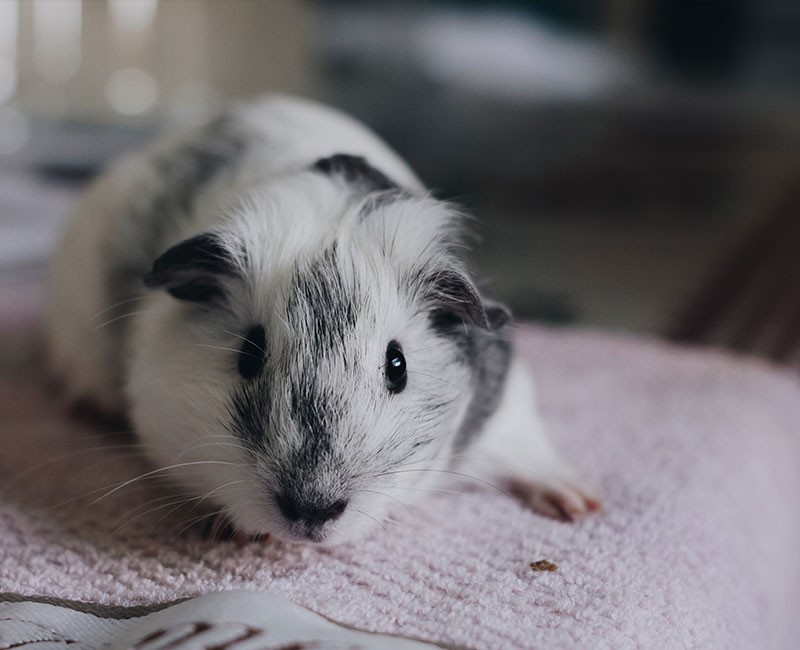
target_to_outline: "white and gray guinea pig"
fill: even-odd
[[[389,516],[393,507],[417,501],[431,489],[468,476],[506,489],[531,508],[567,520],[599,506],[550,445],[537,418],[533,387],[523,367],[512,356],[507,309],[482,297],[461,257],[461,219],[452,205],[432,198],[405,163],[365,127],[334,110],[300,99],[272,96],[233,109],[204,126],[160,141],[116,163],[89,188],[77,207],[55,261],[46,334],[52,371],[63,383],[69,401],[88,400],[103,411],[128,416],[156,467],[174,466],[168,473],[190,494],[205,495],[236,529],[250,535],[270,534],[282,540],[336,543],[362,536]]]

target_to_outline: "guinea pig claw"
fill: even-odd
[[[267,543],[272,537],[268,534],[260,534],[250,535],[240,530],[235,533],[232,541],[241,549],[251,543]]]
[[[509,483],[510,492],[524,506],[538,513],[560,521],[571,522],[591,512],[602,510],[602,503],[598,498],[571,482],[556,481],[552,483],[520,479],[511,479]]]
[[[597,512],[603,510],[603,502],[599,499],[590,497],[586,497],[586,503],[587,507],[590,512]]]
[[[556,493],[543,493],[542,498],[547,506],[545,513],[549,510],[554,514],[554,518],[567,522],[572,522],[578,513],[572,508]]]

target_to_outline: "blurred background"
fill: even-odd
[[[334,104],[368,123],[406,158],[439,197],[455,199],[477,218],[473,263],[518,316],[553,324],[619,329],[739,350],[793,363],[800,358],[800,3],[793,0],[571,0],[404,2],[309,0],[0,0],[0,311],[27,301],[35,310],[46,264],[75,194],[110,158],[174,125],[202,121],[230,100],[270,91],[297,93]]]

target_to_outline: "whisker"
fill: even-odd
[[[170,510],[159,518],[151,527],[146,534],[150,534],[153,530],[157,528],[161,522],[176,510],[182,506],[196,500],[196,502],[191,509],[194,510],[204,501],[210,497],[215,493],[231,485],[246,482],[244,479],[226,483],[211,490],[204,495],[184,498],[164,505],[159,506],[137,516],[134,520],[137,519],[156,510],[173,505],[176,506]],[[132,523],[132,520],[126,523]]]
[[[212,434],[208,434],[194,438],[193,442],[200,442],[216,438],[221,438],[227,441],[230,440],[237,440],[238,438],[229,433],[216,433]]]
[[[241,451],[243,450],[243,446],[234,442],[219,441],[217,442],[208,442],[191,446],[180,452],[175,458],[175,461],[189,453],[207,447],[231,447]]]
[[[203,444],[193,444],[172,459],[176,461],[187,453],[196,449],[206,446],[212,446],[214,445],[234,447],[239,451],[250,457],[256,457],[257,455],[245,445],[241,444],[239,437],[231,433],[226,433],[222,434],[211,434],[197,438],[194,442]],[[214,438],[220,438],[221,440],[217,442],[203,443],[204,440],[210,440]],[[229,429],[228,423],[220,423],[220,426],[225,429]]]
[[[456,490],[452,489],[440,488],[429,488],[413,486],[398,486],[396,485],[391,487],[394,489],[400,489],[414,491],[419,491],[429,493],[434,493],[455,495],[459,495],[463,494],[463,491]]]
[[[240,479],[226,483],[222,485],[218,486],[205,494],[204,496],[200,497],[198,503],[193,506],[193,509],[200,505],[203,501],[210,497],[217,492],[232,485],[248,482],[244,479]]]
[[[94,332],[113,323],[123,319],[131,317],[136,315],[150,313],[155,310],[137,310],[139,311],[130,312],[116,317],[106,321],[95,327],[90,330],[90,332]]]
[[[42,512],[45,512],[58,509],[70,504],[91,496],[97,493],[110,488],[118,484],[113,484],[87,491],[78,495],[47,507],[40,508]],[[151,476],[141,479],[143,480],[155,480],[166,478],[162,476]],[[91,502],[86,505],[93,505]]]
[[[408,350],[404,348],[403,351],[403,356],[408,357],[426,352],[432,349],[437,349],[441,348],[441,342],[436,344],[427,346],[420,348],[416,348]]]
[[[227,330],[223,328],[215,327],[210,325],[206,325],[207,328],[213,329],[237,338],[249,344],[258,349],[262,353],[266,354],[266,350],[248,338],[234,332]]]
[[[251,358],[260,359],[260,357],[251,353],[240,350],[235,349],[226,347],[207,344],[183,343],[184,346],[200,347],[221,350],[235,353],[251,357]]]
[[[289,324],[278,311],[277,309],[272,313],[274,313],[276,317],[277,317],[284,327],[286,332],[290,334],[291,334],[291,328]]]
[[[69,443],[76,442],[91,442],[96,440],[100,440],[117,436],[130,436],[137,433],[132,429],[128,430],[106,431],[91,434],[75,432],[76,433],[70,432],[68,439]],[[136,442],[132,438],[129,444],[136,444]],[[129,443],[119,443],[122,444],[127,444]]]
[[[14,475],[0,490],[0,496],[5,496],[10,489],[19,481],[32,473],[55,463],[66,460],[94,453],[104,453],[115,450],[124,449],[129,449],[131,445],[125,444],[102,447],[97,447],[79,450],[74,451],[56,456],[35,464]],[[97,464],[104,463],[108,463],[110,459],[103,459]],[[124,460],[121,455],[118,460]]]
[[[185,531],[195,524],[210,517],[217,517],[224,513],[224,508],[216,511],[201,515],[197,517],[190,519],[187,524],[180,529],[175,535],[171,537],[167,543],[167,546],[171,546]]]
[[[391,495],[379,491],[373,490],[363,489],[359,491],[376,494],[392,499],[405,509],[412,518],[415,518],[415,515],[409,506],[401,501],[401,500]]]
[[[406,371],[409,375],[414,374],[429,377],[437,380],[449,385],[454,388],[458,390],[459,394],[463,392],[463,388],[445,379],[431,374],[416,370],[408,369]]]
[[[131,524],[139,519],[164,508],[175,506],[161,518],[148,530],[146,534],[151,533],[154,528],[167,516],[183,505],[198,498],[196,497],[187,497],[168,502],[149,509],[131,518],[127,518],[119,523],[113,530],[111,534],[115,535],[123,528]],[[166,498],[174,498],[173,494]]]
[[[128,509],[123,516],[118,518],[117,521],[119,522],[123,521],[123,518],[131,515],[154,504],[163,502],[175,498],[175,494],[169,493],[171,494],[166,494],[159,497],[153,497]]]
[[[152,534],[154,530],[156,530],[161,523],[165,519],[174,512],[190,501],[196,500],[199,497],[192,497],[184,501],[178,502],[174,507],[162,515],[157,521],[153,523],[151,527],[146,531],[145,536],[148,536]]]
[[[493,483],[465,473],[452,470],[448,470],[432,468],[424,468],[414,469],[409,468],[405,469],[388,471],[377,475],[378,477],[382,476],[413,472],[435,472],[458,476],[478,482],[492,488],[501,494],[509,498],[513,498],[509,494]]]
[[[83,323],[84,325],[116,308],[129,303],[146,298],[148,296],[143,294],[141,295],[124,300],[118,302],[98,312],[84,321]]]
[[[514,463],[504,459],[490,456],[476,456],[461,454],[457,454],[439,459],[444,462],[455,461],[471,461],[485,463],[492,465],[518,470],[524,472],[528,472],[530,468],[524,465]]]
[[[423,527],[416,525],[412,525],[408,522],[401,521],[397,519],[390,517],[384,518],[384,522],[400,526],[419,534]]]
[[[388,534],[388,531],[382,522],[376,518],[370,515],[359,509],[355,508],[354,507],[354,511],[361,514],[370,519],[376,523],[382,528],[384,532]]]
[[[181,467],[200,465],[217,465],[240,466],[240,464],[226,461],[191,461],[184,463],[179,463],[159,468],[145,473],[121,483],[93,501],[88,505],[93,505],[104,499],[112,494],[137,481],[158,473],[167,471]]]

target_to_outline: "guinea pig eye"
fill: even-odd
[[[261,372],[265,361],[266,351],[265,328],[259,324],[250,328],[245,334],[238,358],[238,370],[241,376],[245,379],[252,379]]]
[[[391,341],[387,348],[386,355],[385,370],[386,386],[389,391],[393,393],[398,393],[404,389],[407,381],[406,362],[399,345],[396,341]]]

